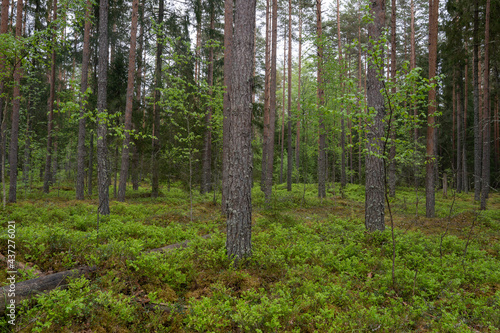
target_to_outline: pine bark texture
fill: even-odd
[[[341,170],[340,184],[342,190],[346,186],[347,182],[346,171],[346,160],[345,137],[346,137],[345,132],[345,120],[343,115],[341,114],[340,118],[341,128],[340,140],[341,152],[341,165],[340,172]],[[338,43],[339,61],[341,65],[341,70],[339,73],[339,78],[340,82],[343,82],[344,68],[342,54],[341,42],[340,25],[340,7],[339,0],[337,0],[337,35]],[[344,83],[341,83],[342,94],[344,93],[345,87]]]
[[[17,190],[17,172],[18,150],[18,144],[20,101],[21,95],[20,91],[21,79],[21,65],[20,63],[21,59],[17,59],[18,62],[15,67],[14,71],[13,104],[11,131],[11,138],[9,159],[10,171],[9,202],[14,203],[16,202]],[[22,35],[23,0],[18,0],[17,4],[16,27],[16,38],[20,38]]]
[[[82,101],[80,106],[78,140],[77,155],[77,167],[76,190],[76,200],[83,200],[84,198],[85,165],[85,141],[86,131],[85,127],[86,123],[85,113],[86,109],[86,103],[85,94],[88,84],[88,69],[90,57],[90,30],[91,26],[90,13],[92,9],[90,0],[87,0],[85,16],[84,35],[84,40],[82,58],[81,88],[80,90]]]
[[[391,142],[389,154],[389,179],[388,184],[390,197],[395,197],[396,193],[396,164],[395,160],[396,152],[395,140],[396,138],[395,133],[394,122],[395,118],[392,118],[390,132],[391,138]],[[391,78],[394,82],[396,79],[396,0],[392,0],[391,7],[391,70]],[[394,96],[396,93],[396,89],[397,88],[393,87],[391,92]]]
[[[266,23],[265,30],[266,28],[265,43],[265,74],[264,97],[263,131],[262,163],[261,170],[261,189],[265,194],[267,171],[267,154],[268,150],[267,145],[269,144],[270,126],[270,73],[271,69],[270,65],[271,59],[270,60],[271,50],[270,44],[271,42],[271,35],[270,4],[270,0],[266,0]]]
[[[384,197],[385,199],[385,177],[384,162],[382,156],[384,149],[384,144],[383,140],[385,132],[384,123],[385,112],[384,99],[381,93],[383,85],[377,73],[377,65],[374,59],[369,60],[367,77],[367,107],[376,113],[372,123],[367,125],[367,147],[366,164],[365,205],[365,225],[368,231],[385,230]],[[372,0],[370,3],[370,11],[373,17],[373,22],[368,25],[368,33],[371,40],[377,42],[381,35],[385,20],[385,2],[382,0]],[[378,59],[379,64],[383,64],[383,53],[379,53],[382,59]]]
[[[287,133],[288,138],[287,147],[287,191],[292,191],[292,175],[293,163],[292,140],[292,116],[291,112],[292,104],[292,2],[293,1],[289,0],[289,11],[288,34],[288,43],[289,47],[288,52],[288,110]]]
[[[227,236],[226,247],[228,257],[237,261],[251,255],[251,202],[252,148],[251,144],[252,88],[253,58],[256,0],[237,1],[235,6],[234,29],[232,51],[231,91],[231,100],[230,104],[231,110],[229,121],[228,182],[227,210],[228,214],[227,223]]]
[[[6,127],[7,109],[4,103],[5,98],[3,97],[4,89],[4,80],[0,80],[0,135],[1,165],[2,173],[1,178],[4,193],[5,193],[4,172],[5,164],[6,132]],[[7,33],[8,29],[9,0],[2,0],[2,7],[0,29],[0,36]],[[5,66],[5,61],[4,56],[0,54],[0,73],[3,73]],[[5,207],[5,202],[3,202],[3,203]],[[5,196],[2,198],[5,199]]]
[[[98,88],[97,107],[98,111],[97,138],[97,154],[98,192],[99,200],[98,213],[105,215],[109,215],[110,211],[109,206],[109,188],[110,182],[108,174],[109,170],[109,166],[107,148],[107,127],[108,123],[107,112],[107,87],[108,51],[108,13],[109,7],[108,0],[100,0],[99,13],[99,47],[98,70]]]
[[[298,76],[297,99],[297,111],[296,134],[296,148],[295,148],[297,177],[297,184],[300,180],[300,133],[301,121],[300,123],[301,115],[301,75],[302,59],[301,61],[302,53],[302,5],[303,4],[299,3],[299,38],[298,43],[299,41],[298,58]]]
[[[429,103],[428,110],[428,118],[426,157],[426,215],[429,219],[435,216],[435,180],[436,176],[435,172],[436,166],[436,152],[435,148],[436,144],[436,133],[434,112],[436,112],[436,88],[429,90],[428,99]],[[436,74],[437,60],[437,44],[438,22],[438,18],[439,0],[429,0],[429,78],[434,78]]]
[[[122,151],[120,177],[118,192],[118,200],[122,202],[125,201],[126,185],[128,175],[130,156],[129,158],[131,141],[130,136],[130,132],[132,129],[132,114],[133,110],[134,88],[136,53],[137,30],[139,1],[137,0],[133,0],[132,7],[131,32],[130,47],[129,55],[128,76],[125,113],[124,136]]]

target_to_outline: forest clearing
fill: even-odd
[[[364,331],[401,332],[495,332],[500,329],[500,195],[492,194],[492,209],[480,212],[472,202],[472,194],[454,194],[445,199],[438,194],[437,218],[425,219],[425,207],[421,206],[416,216],[414,188],[398,188],[398,196],[391,200],[395,229],[395,281],[392,280],[392,243],[389,231],[368,233],[363,225],[364,189],[357,185],[347,185],[344,198],[330,195],[322,200],[317,198],[315,185],[306,185],[289,193],[284,186],[278,186],[271,208],[264,209],[264,196],[256,187],[253,192],[252,256],[234,269],[225,252],[225,219],[210,195],[195,194],[191,221],[189,194],[176,185],[153,201],[149,198],[150,188],[142,189],[126,203],[111,202],[112,215],[97,218],[95,198],[83,201],[74,200],[74,191],[63,190],[41,198],[35,191],[1,213],[2,220],[13,219],[16,223],[17,260],[33,268],[19,269],[18,281],[36,278],[35,269],[45,275],[82,266],[97,267],[90,273],[67,281],[67,288],[54,290],[18,306],[18,319],[13,332],[256,332],[337,332]],[[190,239],[188,246],[162,253],[148,251]],[[0,328],[9,330],[8,317],[3,317]],[[6,253],[6,237],[2,236],[0,253]],[[1,281],[7,274],[2,270]]]

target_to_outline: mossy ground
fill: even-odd
[[[500,195],[492,193],[487,211],[480,212],[472,194],[448,194],[448,199],[437,193],[435,219],[424,218],[425,200],[423,190],[419,191],[418,210],[415,189],[398,187],[397,196],[391,200],[396,241],[395,282],[392,278],[392,260],[393,248],[388,215],[385,232],[367,233],[364,229],[364,187],[350,184],[342,195],[330,189],[328,199],[317,199],[315,185],[294,185],[291,194],[282,186],[275,186],[272,206],[265,208],[262,195],[256,183],[253,192],[252,256],[235,269],[225,256],[225,220],[219,212],[219,194],[202,196],[195,192],[191,219],[189,195],[179,185],[163,191],[159,199],[150,199],[148,187],[134,193],[130,188],[126,203],[111,201],[111,215],[97,218],[97,198],[77,202],[69,186],[53,190],[47,196],[34,189],[29,193],[21,193],[17,204],[12,204],[0,213],[3,228],[7,231],[7,221],[16,221],[16,254],[18,260],[43,272],[56,272],[83,265],[97,266],[98,270],[87,276],[73,281],[67,289],[53,291],[19,307],[16,327],[9,325],[5,316],[0,323],[0,330],[32,332],[346,332],[354,331],[403,332],[500,332]],[[189,247],[164,253],[151,253],[147,250],[191,239]],[[7,249],[7,232],[0,238],[0,253],[5,254]],[[17,281],[33,278],[36,274],[26,269]],[[6,281],[4,269],[0,274],[0,281]],[[157,310],[147,304],[162,304]],[[201,238],[210,233],[210,239]]]

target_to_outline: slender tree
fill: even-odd
[[[227,199],[228,209],[226,250],[228,257],[237,261],[251,255],[251,175],[252,171],[251,136],[252,129],[251,125],[252,107],[251,101],[252,97],[253,49],[254,40],[255,22],[256,0],[237,1],[235,6],[234,29],[232,51],[231,91],[230,108],[229,145],[228,158],[229,162],[228,169],[228,183],[223,185],[228,186],[228,195]]]
[[[486,210],[487,198],[488,198],[490,182],[489,183],[490,175],[490,102],[489,79],[490,64],[489,60],[490,28],[490,0],[486,0],[485,27],[484,70],[484,106],[482,128],[483,135],[482,168],[482,175],[481,202],[480,206],[482,210]]]
[[[385,112],[384,99],[381,93],[384,84],[380,80],[378,73],[377,63],[383,64],[383,53],[380,53],[378,60],[373,57],[369,60],[367,77],[367,106],[375,112],[375,116],[372,123],[368,124],[367,141],[366,171],[365,198],[365,226],[370,231],[381,230],[385,229],[384,213],[385,173],[383,157],[381,155],[384,150],[384,141],[383,141],[385,129],[384,122]],[[373,22],[368,25],[368,31],[369,37],[375,44],[379,41],[385,22],[385,2],[382,0],[378,0],[370,2],[370,12],[373,17]],[[370,42],[370,47],[373,53],[373,46]]]
[[[293,163],[292,140],[292,116],[291,112],[292,102],[292,41],[292,2],[293,1],[289,0],[289,11],[288,16],[289,20],[288,25],[288,46],[289,44],[288,53],[288,110],[287,133],[288,138],[287,153],[287,191],[292,191],[292,175]]]
[[[109,206],[109,189],[110,181],[108,177],[109,168],[107,148],[107,127],[108,123],[107,114],[107,88],[108,52],[109,43],[108,42],[108,15],[109,7],[108,0],[100,0],[99,11],[99,47],[98,70],[98,88],[97,107],[98,111],[97,138],[97,159],[98,187],[99,203],[98,210],[100,214],[109,215],[110,211]]]
[[[435,148],[436,144],[436,124],[434,115],[436,111],[436,89],[434,88],[429,90],[429,95],[428,118],[426,160],[426,216],[430,218],[435,216],[435,188],[436,152]],[[429,0],[429,78],[434,78],[436,74],[437,60],[437,43],[438,21],[439,0]]]
[[[11,131],[11,138],[9,159],[10,169],[10,177],[9,200],[12,203],[16,202],[17,190],[17,172],[18,150],[19,112],[20,114],[20,100],[21,96],[20,92],[21,84],[21,57],[17,57],[14,72],[13,105]],[[18,0],[17,4],[16,25],[16,38],[22,38],[23,0]]]
[[[299,1],[299,36],[298,40],[299,44],[298,55],[298,76],[297,99],[297,112],[296,135],[296,148],[295,148],[297,176],[297,184],[300,180],[300,174],[299,170],[300,164],[300,130],[301,122],[300,124],[301,104],[301,84],[302,54],[302,3],[303,2]]]
[[[389,155],[389,192],[389,196],[395,197],[396,189],[396,164],[395,159],[396,153],[395,136],[395,132],[394,128],[391,128],[391,141]],[[396,0],[392,0],[391,9],[391,55],[390,59],[391,61],[391,66],[390,71],[392,80],[395,81],[396,77]],[[394,86],[391,92],[394,96],[396,93],[396,87]]]
[[[85,93],[87,89],[88,81],[88,69],[90,57],[90,29],[91,27],[90,12],[92,8],[90,0],[87,0],[85,16],[83,53],[82,60],[81,87],[81,98],[79,123],[78,140],[77,176],[76,181],[76,200],[84,200],[84,189],[85,167],[85,137],[86,133],[85,129],[86,121],[85,113],[86,107],[86,102]]]
[[[316,0],[316,16],[317,48],[317,59],[318,63],[317,80],[317,100],[319,116],[319,136],[318,159],[318,197],[322,198],[326,198],[326,188],[325,184],[326,178],[326,131],[323,112],[324,99],[323,80],[323,43],[321,5],[323,0]]]
[[[127,91],[125,113],[124,136],[122,152],[122,156],[118,194],[118,200],[123,202],[125,199],[126,183],[128,177],[130,142],[131,144],[130,136],[130,132],[132,128],[132,113],[133,109],[134,87],[135,68],[136,56],[136,46],[137,34],[138,16],[139,0],[133,0],[132,7],[131,32],[129,57]]]
[[[228,214],[227,208],[228,188],[225,184],[228,184],[228,174],[229,158],[228,154],[229,150],[229,139],[230,131],[229,124],[230,108],[231,76],[232,64],[231,60],[233,33],[233,14],[234,0],[225,0],[225,11],[224,18],[225,16],[224,31],[224,84],[226,88],[223,98],[223,141],[222,164],[222,188],[221,209],[224,215]]]
[[[340,118],[341,128],[340,140],[341,150],[341,175],[340,179],[341,189],[345,188],[347,183],[346,170],[346,158],[345,139],[346,135],[345,134],[345,120],[343,114]],[[345,86],[343,82],[344,69],[343,62],[341,42],[340,27],[340,7],[339,0],[337,0],[337,35],[338,43],[339,61],[341,65],[341,70],[339,73],[339,78],[341,82],[342,87],[341,88],[344,93]]]
[[[266,28],[265,38],[265,74],[264,97],[263,131],[262,163],[261,174],[261,188],[264,193],[267,174],[266,170],[267,162],[267,145],[269,144],[270,116],[270,81],[271,61],[270,57],[271,49],[270,45],[271,41],[271,36],[270,4],[270,0],[266,0],[266,23],[265,30]]]
[[[479,33],[478,35],[479,27],[479,0],[475,0],[474,3],[473,36],[473,96],[474,118],[474,200],[480,201],[481,197],[481,149],[480,126],[479,122],[480,118],[479,75]]]

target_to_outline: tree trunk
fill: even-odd
[[[486,19],[485,28],[484,73],[484,96],[483,127],[483,138],[482,171],[481,175],[482,177],[481,202],[480,206],[482,210],[486,209],[488,194],[489,196],[490,164],[490,102],[489,79],[489,73],[490,69],[489,65],[489,50],[490,36],[489,32],[490,26],[490,0],[486,0],[486,14],[485,12]]]
[[[87,89],[88,77],[88,70],[90,55],[90,30],[91,26],[90,13],[92,9],[90,0],[87,0],[85,16],[84,36],[84,40],[82,62],[81,87],[80,94],[81,92],[80,116],[79,122],[78,143],[77,173],[76,184],[76,200],[84,200],[84,189],[85,167],[85,126],[86,120],[85,116],[86,106],[86,100],[85,93]]]
[[[264,98],[263,132],[262,160],[261,175],[261,190],[265,193],[266,182],[267,172],[266,173],[267,165],[267,156],[269,140],[270,120],[270,69],[271,71],[270,62],[270,52],[271,52],[270,48],[271,38],[270,33],[271,29],[270,12],[270,0],[266,0],[266,23],[265,30],[266,28],[265,45],[265,75]]]
[[[299,169],[300,165],[300,132],[301,102],[300,103],[301,95],[301,68],[302,64],[301,60],[302,52],[302,5],[299,1],[299,34],[298,65],[298,76],[297,99],[297,112],[296,135],[296,147],[295,151],[296,159],[297,179],[297,183],[301,182],[300,181],[300,173]]]
[[[365,200],[365,227],[371,232],[377,230],[385,230],[384,210],[385,178],[384,162],[381,155],[384,151],[384,142],[383,140],[385,131],[384,120],[385,114],[384,99],[381,93],[384,84],[379,80],[376,64],[374,59],[369,59],[367,90],[367,106],[375,111],[375,117],[373,123],[368,124],[367,139],[366,171]],[[373,23],[368,25],[368,30],[369,38],[375,41],[378,41],[384,28],[385,16],[385,3],[383,0],[371,1],[370,11],[374,18]],[[380,53],[381,58],[380,63],[383,63],[383,53]]]
[[[203,194],[212,191],[211,173],[211,163],[212,157],[211,150],[212,140],[211,142],[212,134],[211,129],[212,107],[209,105],[205,119],[205,124],[206,126],[204,142],[203,161],[202,177],[201,192]],[[210,99],[212,95],[213,80],[214,64],[213,66],[214,58],[214,52],[213,47],[210,47],[208,65],[207,81],[208,81]],[[210,30],[212,34],[215,27],[215,17],[214,8],[212,8],[210,15]]]
[[[97,128],[97,155],[98,189],[99,201],[98,212],[103,215],[109,215],[110,211],[109,206],[109,166],[107,148],[107,80],[108,58],[108,11],[109,9],[108,0],[100,0],[99,13],[99,55],[98,62],[99,62],[97,107],[98,111]]]
[[[251,175],[252,171],[251,148],[252,85],[253,59],[256,1],[251,0],[247,1],[236,1],[235,18],[232,52],[231,88],[229,149],[228,154],[229,163],[228,168],[228,195],[227,200],[228,208],[226,249],[228,257],[237,261],[251,255]]]
[[[94,138],[94,134],[91,130],[90,134],[89,143],[89,160],[88,171],[87,192],[89,197],[93,196],[92,195],[92,190],[93,170],[93,159],[94,145],[94,141],[93,136]]]
[[[480,112],[479,93],[479,72],[478,68],[479,64],[479,37],[478,33],[479,27],[479,13],[478,4],[479,0],[475,0],[474,5],[473,41],[473,93],[474,115],[474,201],[480,201],[481,197],[481,145],[479,117]]]
[[[462,165],[463,169],[462,178],[463,178],[462,182],[464,193],[468,193],[469,188],[468,187],[467,159],[467,119],[468,97],[468,59],[466,58],[465,70],[464,77],[465,75],[464,92],[463,118],[463,124],[462,147]],[[466,45],[466,54],[468,55],[469,53]]]
[[[284,34],[284,40],[283,38],[284,45],[283,49],[284,59],[283,66],[282,101],[282,116],[281,121],[282,119],[281,130],[281,149],[280,170],[280,174],[279,183],[282,184],[283,182],[283,178],[284,156],[284,134],[285,132],[284,127],[285,121],[284,123],[285,117],[285,96],[286,74],[286,59],[287,55],[286,44],[286,37],[287,39],[286,32],[286,27],[285,25]]]
[[[289,7],[288,42],[289,46],[288,51],[288,109],[287,134],[288,138],[287,155],[287,191],[292,191],[292,175],[293,163],[292,140],[292,116],[291,111],[292,101],[291,97],[292,91],[292,0],[289,0]]]
[[[275,130],[276,100],[277,72],[276,68],[277,56],[277,6],[278,8],[277,0],[272,0],[272,20],[271,52],[270,77],[269,96],[270,94],[269,103],[269,132],[266,157],[266,174],[265,197],[266,204],[269,205],[271,201],[272,195],[273,174],[274,156]]]
[[[2,176],[3,200],[3,206],[4,208],[6,203],[5,192],[5,179],[4,175],[5,163],[6,135],[7,103],[3,104],[6,99],[3,95],[4,91],[4,80],[0,80],[0,139],[1,161]],[[3,34],[6,34],[8,30],[9,1],[10,0],[2,0],[1,22],[0,25],[0,38],[3,38]],[[4,73],[5,64],[5,60],[3,54],[0,54],[0,73]]]
[[[130,136],[130,132],[132,128],[132,115],[133,109],[134,87],[135,68],[136,56],[136,49],[137,31],[139,0],[133,0],[132,7],[131,33],[129,57],[127,91],[125,112],[124,141],[123,139],[122,157],[120,175],[120,180],[118,192],[118,200],[122,202],[125,201],[126,184],[128,176],[130,143],[131,143]]]
[[[443,198],[447,198],[447,190],[448,186],[447,179],[447,175],[445,172],[443,175]]]
[[[460,92],[461,88],[461,84],[459,84],[456,94],[456,100],[457,122],[457,133],[456,137],[457,139],[456,144],[457,148],[456,165],[456,173],[457,171],[456,180],[456,187],[457,193],[461,193],[463,188],[462,181],[462,171],[463,173],[462,164],[462,143],[461,145],[462,132],[461,128],[462,122],[461,98]],[[458,79],[461,80],[460,74]]]
[[[20,95],[21,75],[21,65],[20,63],[21,59],[16,59],[18,63],[15,65],[14,74],[13,101],[12,121],[11,128],[11,138],[9,159],[10,171],[9,202],[14,203],[16,202],[17,190],[17,172],[18,150],[18,141],[19,121],[20,103],[21,93]],[[21,38],[22,34],[23,0],[18,0],[17,4],[16,27],[16,38]]]
[[[341,192],[345,187],[347,183],[346,172],[346,160],[345,137],[345,122],[343,114],[340,115],[341,129],[340,139],[341,151],[341,176],[340,178]],[[340,66],[339,77],[341,84],[342,95],[344,94],[345,86],[343,82],[344,68],[342,54],[341,42],[340,27],[340,11],[339,0],[337,0],[337,29],[338,49]],[[340,107],[343,108],[343,106]]]
[[[228,215],[227,204],[228,191],[229,187],[228,181],[229,177],[228,173],[229,163],[229,137],[230,133],[229,122],[229,118],[231,114],[231,102],[230,98],[231,86],[231,75],[232,65],[231,58],[233,34],[233,12],[234,0],[225,0],[225,6],[224,41],[224,84],[226,88],[223,98],[223,142],[222,165],[222,187],[221,210],[224,215]]]
[[[435,216],[435,170],[436,160],[435,162],[436,153],[435,149],[436,143],[436,133],[434,113],[436,112],[436,89],[434,88],[429,91],[428,100],[429,100],[428,113],[428,118],[426,160],[426,215],[429,219]],[[436,74],[437,58],[437,44],[438,18],[439,0],[429,0],[429,77],[432,81]]]
[[[160,145],[159,141],[160,127],[160,108],[159,104],[161,92],[157,89],[161,88],[162,56],[163,46],[162,42],[163,34],[158,31],[157,42],[155,76],[155,86],[153,112],[153,116],[154,120],[153,127],[152,154],[152,197],[157,198],[159,194],[159,159]],[[160,0],[159,5],[158,26],[162,26],[164,15],[164,0]]]
[[[319,136],[318,159],[318,197],[322,198],[326,198],[326,188],[325,184],[326,172],[325,150],[326,140],[326,130],[322,112],[322,106],[324,105],[323,74],[323,47],[322,42],[323,38],[322,31],[322,25],[321,8],[322,0],[316,0],[316,14],[317,46],[317,57],[318,61],[317,82],[317,98],[319,118]]]
[[[395,159],[396,153],[395,138],[396,140],[395,131],[396,133],[393,123],[391,122],[390,134],[391,136],[391,142],[389,154],[389,158],[390,162],[389,167],[389,197],[395,197],[396,189],[396,164]],[[391,77],[395,85],[396,77],[396,0],[392,0],[391,9],[391,73]],[[396,93],[396,87],[394,86],[391,92],[394,96]]]

